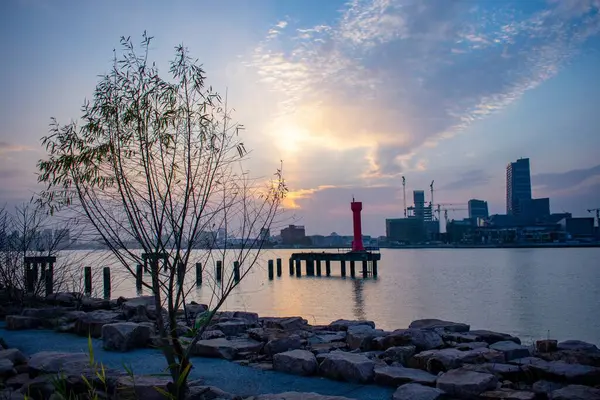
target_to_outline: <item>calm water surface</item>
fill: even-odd
[[[263,255],[263,259],[283,258],[283,276],[272,281],[267,280],[266,261],[261,261],[235,290],[224,306],[225,310],[245,310],[257,312],[263,316],[302,316],[315,324],[324,324],[340,318],[374,320],[379,328],[392,329],[407,327],[412,320],[423,318],[437,318],[469,323],[474,328],[495,330],[517,335],[525,342],[549,336],[558,340],[577,339],[600,344],[600,248],[563,249],[383,249],[378,279],[341,278],[339,263],[332,263],[332,277],[306,277],[304,268],[302,278],[289,277],[287,261],[293,250],[268,250]],[[127,275],[113,291],[113,296],[136,296],[135,281]],[[191,292],[197,302],[211,303],[212,292],[209,279],[205,278],[205,284]],[[189,281],[195,279],[190,272]]]

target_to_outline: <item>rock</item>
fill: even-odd
[[[530,365],[538,363],[543,363],[544,361],[545,360],[535,357],[525,357],[523,358],[510,360],[509,362],[510,364],[519,365]]]
[[[207,311],[208,311],[208,306],[203,304],[198,304],[194,302],[191,303],[186,305],[185,308],[185,312],[187,313],[187,317],[191,319],[195,319],[197,315],[201,314]]]
[[[62,316],[68,311],[61,307],[53,307],[51,308],[28,308],[23,310],[21,314],[22,316],[26,316],[41,319],[54,319],[58,318]]]
[[[542,353],[553,352],[557,350],[558,348],[557,344],[557,340],[540,340],[536,341],[536,349],[537,351]]]
[[[297,375],[313,375],[317,370],[318,366],[316,358],[311,352],[304,350],[292,350],[276,354],[273,357],[273,366],[274,370]]]
[[[381,350],[385,350],[391,347],[410,345],[414,345],[418,351],[430,350],[443,347],[444,343],[440,335],[432,330],[408,329],[399,329],[385,336],[374,339],[375,346]]]
[[[223,332],[227,336],[237,336],[245,333],[249,326],[247,322],[243,320],[231,320],[226,322],[220,322],[215,325],[214,328]]]
[[[0,360],[5,359],[6,359],[10,360],[12,364],[16,365],[21,364],[25,364],[27,361],[27,357],[17,349],[10,349],[6,350],[1,350],[0,353]]]
[[[18,389],[29,382],[30,380],[29,374],[25,373],[21,373],[8,379],[5,383],[6,387],[8,387],[14,389]]]
[[[465,364],[462,368],[478,372],[491,373],[500,378],[512,381],[523,381],[529,379],[529,373],[526,366],[520,366],[508,364],[496,363],[485,363],[481,364]]]
[[[126,319],[127,319],[134,315],[139,306],[146,308],[146,309],[151,306],[155,306],[155,300],[154,296],[141,296],[129,299],[128,299],[121,304],[121,308],[124,314]]]
[[[6,327],[7,330],[23,330],[36,329],[40,326],[42,321],[39,319],[34,317],[15,315],[10,315],[5,317]]]
[[[449,395],[464,398],[473,398],[488,390],[495,389],[498,382],[497,378],[491,374],[482,373],[471,371],[464,369],[455,369],[441,375],[437,380],[436,387]]]
[[[477,337],[479,339],[476,341],[484,341],[489,344],[493,344],[497,342],[504,341],[512,341],[518,344],[522,344],[519,338],[513,336],[508,334],[491,331],[485,330],[473,330],[468,333]]]
[[[309,338],[309,343],[314,344],[330,343],[337,342],[344,342],[347,335],[345,331],[338,331],[340,332],[335,332],[323,334],[319,334]]]
[[[298,335],[292,335],[291,336],[277,339],[271,340],[265,345],[264,350],[265,354],[272,356],[279,353],[285,352],[289,350],[293,350],[298,349],[302,347],[302,342]]]
[[[536,396],[535,393],[528,391],[521,391],[509,389],[499,389],[501,390],[488,391],[481,394],[480,397],[482,399],[490,399],[513,400],[535,400]]]
[[[25,395],[30,399],[49,399],[51,395],[55,392],[54,381],[55,377],[50,375],[45,375],[43,376],[39,376],[29,381],[21,387],[20,392]]]
[[[437,378],[436,376],[424,371],[418,369],[406,368],[398,366],[386,366],[384,367],[376,367],[374,370],[374,380],[377,384],[397,387],[398,386],[407,383],[417,383],[430,386],[434,386]]]
[[[4,359],[0,359],[0,377],[4,378],[16,375],[16,370],[15,372],[14,366],[11,360],[6,358]]]
[[[426,370],[435,374],[447,371],[451,369],[458,368],[465,364],[478,364],[491,362],[494,363],[504,363],[504,357],[502,353],[486,348],[477,349],[466,351],[462,351],[452,348],[445,349],[425,351],[417,354],[410,359],[409,366]]]
[[[403,365],[403,366],[407,366],[410,358],[415,354],[416,350],[416,346],[398,346],[396,347],[391,347],[386,350],[381,356],[382,359],[388,360],[392,362],[397,362]]]
[[[490,345],[489,348],[503,353],[507,362],[508,361],[515,359],[527,357],[531,356],[529,349],[525,346],[517,344],[512,341],[501,341]]]
[[[243,320],[249,325],[257,325],[259,320],[258,314],[257,313],[249,312],[236,311],[233,316],[234,318]]]
[[[593,367],[579,364],[569,364],[563,361],[539,361],[541,362],[532,363],[529,367],[532,372],[540,379],[544,379],[556,381],[562,381],[571,384],[595,385],[600,381],[600,368]]]
[[[120,314],[115,312],[104,310],[98,310],[87,313],[79,318],[76,322],[76,326],[75,330],[77,335],[84,336],[90,336],[94,338],[100,338],[102,334],[102,327],[107,324],[114,324],[112,323],[123,322]]]
[[[369,326],[374,329],[376,324],[372,321],[364,320],[348,320],[340,319],[330,323],[327,328],[332,331],[347,331],[350,326],[354,326],[365,325]]]
[[[156,389],[158,388],[164,391],[168,391],[169,378],[165,378],[149,376],[136,375],[134,381],[129,376],[117,378],[117,399],[124,399],[164,400],[164,396]]]
[[[558,350],[582,351],[591,352],[600,352],[600,351],[596,345],[589,343],[577,340],[569,340],[561,342],[557,345]]]
[[[442,335],[442,339],[447,342],[463,343],[478,342],[481,340],[479,336],[469,333],[444,332]]]
[[[250,328],[246,332],[251,339],[261,342],[265,342],[265,343],[269,341],[270,335],[266,329],[262,328]],[[282,329],[281,332],[283,332]]]
[[[145,348],[149,341],[151,333],[151,329],[147,326],[129,322],[123,322],[121,323],[109,324],[103,325],[102,330],[103,348],[108,350],[125,352],[135,348]]]
[[[374,338],[384,336],[385,332],[381,330],[377,330],[368,325],[356,325],[348,327],[347,332],[346,342],[351,350],[358,349],[362,351],[368,351],[373,349],[372,341]]]
[[[206,331],[201,335],[201,339],[203,340],[207,340],[219,338],[223,338],[226,336],[222,331],[218,330],[209,330],[211,331]]]
[[[26,399],[24,394],[23,394],[18,391],[13,391],[9,389],[5,389],[7,390],[1,390],[0,393],[0,398],[4,400],[24,400]],[[28,399],[30,399],[29,396]]]
[[[255,400],[353,400],[346,397],[336,396],[323,395],[315,393],[297,392],[283,392],[285,393],[271,394],[264,394],[250,398],[250,399]]]
[[[468,343],[456,343],[453,347],[463,351],[472,350],[482,348],[486,348],[490,346],[485,342],[470,342]]]
[[[232,400],[237,398],[233,394],[226,392],[216,387],[208,386],[190,386],[185,396],[185,400]]]
[[[342,380],[358,383],[366,383],[371,381],[374,376],[374,370],[375,362],[360,354],[347,353],[339,351],[321,355],[322,361],[319,366],[319,373],[322,375],[331,379]]]
[[[300,330],[305,329],[307,325],[307,321],[300,317],[291,317],[285,318],[271,317],[266,318],[262,318],[263,327],[268,328],[280,329],[289,331]]]
[[[453,332],[468,332],[470,329],[470,325],[462,323],[458,323],[436,319],[422,319],[413,321],[409,326],[409,328],[418,329],[442,329],[446,331]]]
[[[562,388],[566,385],[560,383],[542,380],[535,382],[532,386],[532,391],[542,398],[547,398],[551,392]]]
[[[570,385],[563,388],[554,391],[549,395],[550,400],[600,400],[600,389],[586,386],[578,385]]]
[[[81,309],[87,312],[91,311],[104,310],[111,310],[111,301],[98,298],[90,298],[86,297],[81,300]]]
[[[47,296],[46,299],[51,303],[58,304],[66,306],[71,306],[78,302],[78,295],[74,293],[64,292],[57,292],[59,293],[54,293]]]
[[[29,374],[34,377],[41,374],[53,374],[70,370],[75,370],[76,372],[86,368],[89,364],[89,358],[87,354],[83,353],[63,353],[46,351],[48,352],[40,352],[32,355],[28,362]]]
[[[314,355],[328,353],[337,350],[346,349],[346,344],[342,342],[334,342],[330,343],[323,343],[311,345],[310,348]]]
[[[236,357],[238,353],[246,352],[259,353],[264,344],[250,339],[234,339],[216,338],[218,339],[202,340],[198,341],[191,353],[195,356],[221,358],[232,360]]]
[[[396,390],[392,397],[393,400],[440,400],[444,398],[444,392],[436,388],[429,387],[414,383],[410,383],[401,386]]]

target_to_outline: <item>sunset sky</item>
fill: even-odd
[[[237,120],[245,125],[244,143],[252,151],[248,166],[255,176],[269,176],[283,159],[286,178],[291,191],[287,206],[297,223],[306,225],[307,234],[351,233],[350,202],[353,196],[362,201],[364,233],[381,236],[385,231],[385,218],[402,216],[401,175],[406,176],[410,204],[413,189],[428,190],[430,181],[435,180],[435,202],[466,204],[471,197],[489,200],[491,213],[505,212],[505,171],[507,163],[521,157],[531,158],[533,197],[550,197],[552,212],[569,211],[578,216],[589,216],[585,209],[600,206],[600,0],[461,0],[327,0],[111,1],[5,0],[0,2],[2,60],[0,67],[0,202],[10,204],[30,198],[36,190],[35,161],[44,156],[39,139],[47,134],[50,116],[64,122],[77,118],[84,98],[90,98],[99,75],[109,70],[113,51],[123,34],[139,41],[144,30],[154,37],[151,56],[165,72],[175,45],[182,43],[204,64],[210,85],[227,94]],[[466,213],[456,212],[449,215],[460,219]]]

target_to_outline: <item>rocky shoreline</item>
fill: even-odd
[[[519,338],[507,334],[483,330],[471,330],[468,324],[430,319],[413,321],[408,328],[389,331],[377,329],[372,321],[337,320],[327,325],[311,325],[301,317],[260,317],[254,312],[219,312],[191,351],[193,356],[222,358],[248,367],[306,376],[315,376],[356,383],[389,386],[396,389],[392,400],[480,399],[553,400],[600,399],[600,351],[595,345],[579,341],[538,340],[533,347],[522,345]],[[77,300],[76,294],[58,293],[46,299],[34,308],[1,308],[7,330],[50,329],[60,332],[101,339],[105,350],[123,352],[155,346],[158,342],[155,323],[156,313],[152,297],[113,300],[89,299]],[[73,392],[84,394],[86,387],[83,376],[95,385],[99,383],[86,354],[44,352],[26,356],[16,349],[4,348],[0,353],[1,398],[22,399],[26,395],[35,399],[57,399],[52,379],[60,372]],[[166,389],[167,379],[136,375],[135,382],[123,372],[110,370],[102,387],[104,398],[128,399],[132,396],[144,399],[163,398],[155,387]],[[201,318],[208,307],[191,302],[180,313],[177,328],[183,337],[189,333],[196,318]],[[188,399],[243,399],[239,395],[191,382]],[[255,400],[345,399],[341,397],[293,392],[250,397]],[[185,344],[192,340],[183,338]]]

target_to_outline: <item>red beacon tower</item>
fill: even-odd
[[[353,199],[351,205],[351,209],[353,213],[353,228],[354,238],[352,242],[352,251],[355,252],[365,251],[362,240],[361,214],[362,208],[362,202],[357,202]]]

